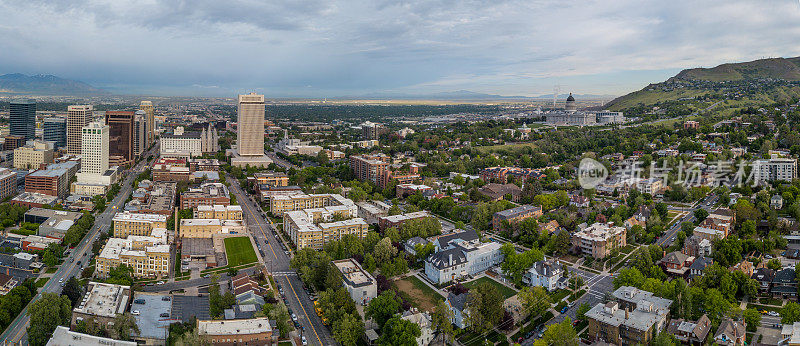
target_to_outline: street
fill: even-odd
[[[243,209],[249,230],[253,236],[265,261],[264,265],[272,274],[277,284],[284,289],[287,306],[297,315],[301,329],[310,345],[331,345],[335,343],[328,329],[316,314],[314,309],[313,302],[304,288],[302,282],[290,264],[290,257],[283,252],[279,241],[273,233],[274,229],[269,222],[265,220],[260,208],[240,187],[237,180],[229,176],[230,189]]]
[[[65,257],[63,263],[54,274],[32,299],[28,306],[26,306],[0,336],[3,344],[12,344],[27,345],[27,327],[29,322],[28,307],[33,302],[39,299],[44,292],[60,294],[61,288],[59,281],[65,281],[74,276],[79,276],[83,268],[91,260],[90,256],[93,242],[98,237],[100,232],[105,232],[109,230],[115,213],[120,210],[132,190],[132,183],[147,161],[143,159],[126,177],[122,183],[120,191],[114,199],[109,202],[104,212],[96,216],[94,225],[83,239],[72,251],[69,256]],[[158,150],[157,144],[143,158]]]

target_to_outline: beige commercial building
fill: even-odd
[[[83,186],[110,186],[113,182],[113,176],[109,174],[110,168],[109,161],[110,139],[110,127],[100,122],[93,122],[82,129],[81,167],[77,177],[77,182],[72,184],[77,184]],[[81,187],[80,189],[84,191],[92,190]],[[76,185],[73,189],[76,191],[80,188]]]
[[[238,95],[238,115],[237,150],[240,156],[260,156],[264,155],[264,128],[265,112],[264,95],[259,95],[251,92],[249,95]]]
[[[290,238],[296,245],[298,249],[307,248],[322,250],[328,242],[340,240],[344,236],[350,234],[362,238],[366,237],[369,227],[365,220],[357,217],[358,207],[349,200],[349,204],[306,209],[286,212],[283,219],[283,230],[288,233]]]
[[[200,205],[195,208],[194,213],[194,218],[199,219],[209,219],[232,220],[242,220],[243,216],[242,207],[238,205],[215,205],[211,206],[205,205]]]
[[[54,162],[54,149],[51,142],[47,142],[39,140],[31,140],[24,146],[14,149],[13,158],[13,167],[19,169],[38,169],[41,164],[49,164]]]
[[[69,154],[79,155],[82,154],[82,129],[89,124],[92,118],[92,113],[93,109],[91,105],[74,105],[68,106],[67,127],[67,146]]]
[[[99,277],[104,278],[108,276],[111,269],[115,268],[122,264],[129,266],[133,269],[133,275],[137,278],[149,278],[164,277],[169,274],[170,266],[170,247],[168,243],[167,229],[163,228],[152,229],[151,236],[143,236],[131,235],[124,238],[109,238],[96,260],[97,269],[95,274]]]
[[[145,236],[150,236],[152,231],[157,228],[166,228],[167,216],[158,214],[131,213],[127,212],[118,213],[113,217],[114,237],[124,238],[130,235]]]
[[[183,238],[211,238],[216,234],[235,234],[244,233],[245,229],[243,221],[239,220],[202,219],[183,219],[180,221],[179,236]]]
[[[146,115],[146,120],[147,144],[149,145],[154,141],[155,137],[154,109],[151,101],[142,101],[140,104],[140,110],[144,111]]]
[[[338,205],[355,205],[352,201],[337,194],[310,194],[299,193],[291,195],[278,195],[270,198],[270,211],[276,216],[281,216],[286,212],[314,208],[319,208]]]

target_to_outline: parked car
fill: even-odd
[[[777,312],[773,311],[769,311],[768,314],[770,316],[777,317],[781,315]]]
[[[134,315],[140,315],[140,311],[138,310],[133,310],[131,313]]]
[[[308,344],[305,336],[303,336],[301,337],[302,345],[304,345],[304,346]]]
[[[569,306],[566,306],[562,308],[560,312],[561,313],[563,314],[564,313],[569,309]]]

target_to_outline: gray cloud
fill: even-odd
[[[255,87],[276,95],[321,96],[349,95],[379,91],[430,92],[462,89],[505,94],[537,94],[550,92],[553,84],[564,84],[579,93],[622,93],[673,74],[677,69],[767,57],[800,55],[800,4],[795,0],[643,1],[630,0],[565,2],[549,0],[463,1],[355,1],[333,0],[256,1],[102,0],[66,1],[0,1],[0,13],[8,14],[0,24],[0,72],[48,73],[113,87],[116,92],[142,92],[159,85],[188,93],[224,93]]]

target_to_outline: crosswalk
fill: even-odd
[[[297,276],[297,273],[292,271],[283,271],[281,272],[273,272],[272,275],[275,276]]]

